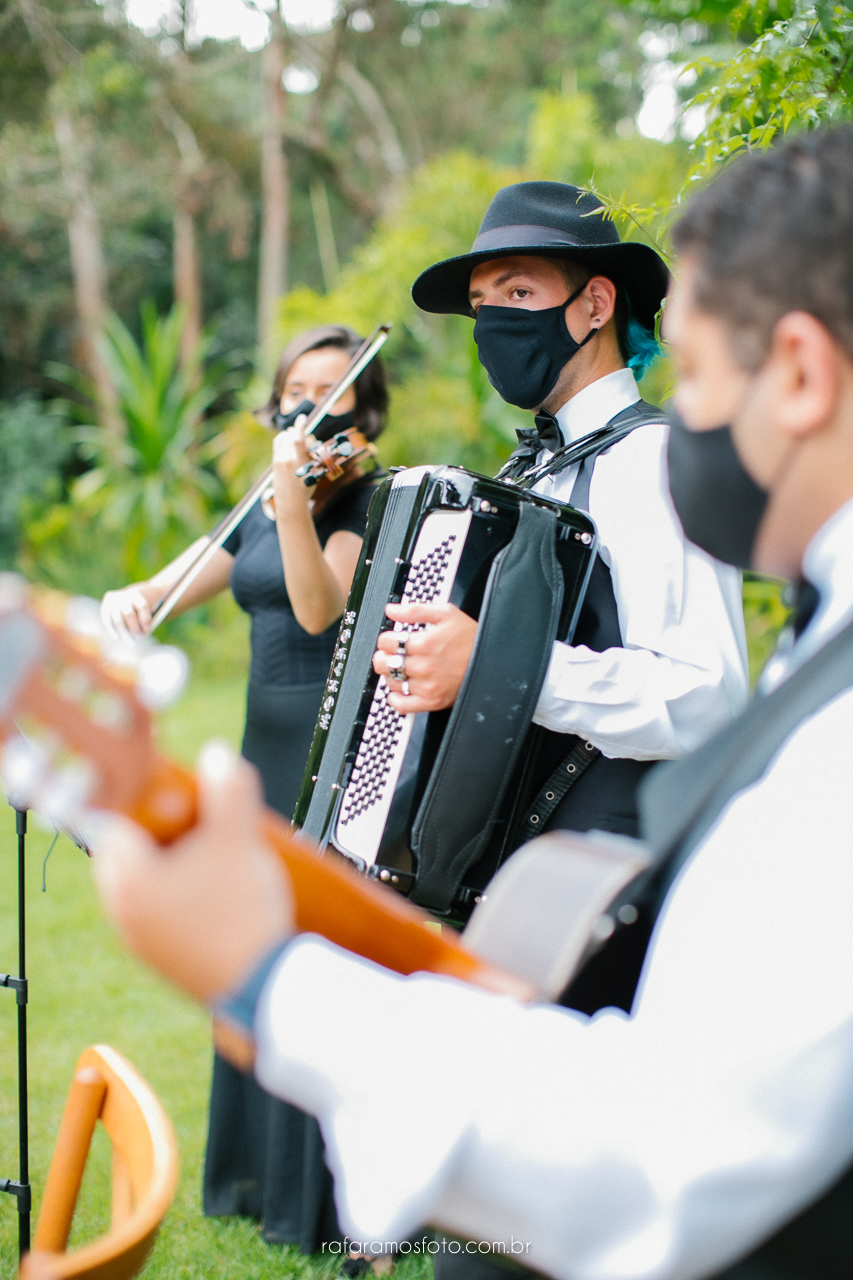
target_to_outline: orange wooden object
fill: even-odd
[[[174,1196],[178,1175],[178,1155],[173,1129],[166,1113],[146,1082],[123,1056],[105,1045],[90,1047],[79,1060],[60,1127],[31,1252],[22,1259],[19,1280],[128,1280],[142,1269],[161,1222]],[[94,1242],[68,1253],[64,1252],[94,1128],[99,1115],[112,1143],[114,1158],[113,1218],[110,1232]]]
[[[64,744],[93,765],[96,776],[90,803],[129,815],[165,846],[192,828],[198,817],[198,793],[194,774],[160,755],[154,746],[150,714],[140,705],[130,684],[105,668],[96,650],[66,633],[58,623],[59,593],[34,594],[29,614],[40,623],[47,651],[19,688],[7,715],[28,714],[57,733]],[[264,833],[284,863],[292,881],[298,930],[317,933],[341,946],[403,974],[424,970],[453,976],[527,1000],[535,995],[529,984],[475,957],[462,944],[424,928],[430,916],[402,899],[394,890],[367,880],[334,854],[321,857],[305,842],[294,839],[289,823],[267,808],[263,821]]]
[[[61,1253],[66,1249],[74,1212],[96,1123],[100,1114],[107,1087],[105,1079],[94,1066],[77,1065],[59,1129],[44,1194],[35,1240],[35,1248]]]

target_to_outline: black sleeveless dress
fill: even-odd
[[[270,1096],[250,1076],[240,1073],[217,1054],[214,1063],[203,1193],[204,1213],[209,1216],[249,1216],[260,1220],[263,1238],[271,1242],[296,1244],[305,1253],[315,1252],[322,1242],[341,1239],[334,1206],[332,1180],[323,1160],[323,1145],[317,1122],[297,1109]],[[320,635],[310,635],[297,623],[287,595],[275,523],[266,517],[258,503],[223,546],[235,559],[230,583],[237,603],[251,616],[251,663],[242,754],[260,770],[267,803],[286,817],[292,816],[338,631],[337,622]],[[368,482],[348,488],[316,525],[322,547],[338,529],[363,536],[373,485]]]

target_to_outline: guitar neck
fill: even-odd
[[[429,916],[400,897],[396,891],[367,880],[334,853],[319,855],[312,847],[293,838],[290,823],[270,809],[263,810],[262,832],[287,869],[295,901],[295,923],[298,931],[316,933],[347,950],[402,974],[424,971],[455,977],[490,990],[528,1001],[536,994],[533,987],[522,979],[478,958],[444,931],[439,931]],[[150,784],[128,809],[127,814],[155,832],[161,840],[168,843],[194,823],[197,810],[197,784],[193,773],[157,755],[150,776]],[[152,822],[152,815],[178,811],[176,796],[184,797],[183,814],[172,827]]]

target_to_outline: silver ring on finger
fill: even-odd
[[[401,691],[404,697],[410,697],[410,690],[409,683],[408,679],[403,678],[402,681]]]
[[[400,680],[405,680],[405,654],[392,654],[387,657],[386,662],[386,666],[388,673],[392,678]]]
[[[406,649],[408,637],[408,632],[401,632],[397,633],[398,653],[405,656],[407,651]]]

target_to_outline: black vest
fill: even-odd
[[[542,830],[588,831],[594,828],[627,835],[636,835],[638,828],[637,787],[651,763],[598,756],[564,797]],[[572,644],[600,652],[623,645],[610,569],[597,554]],[[577,736],[543,731],[536,769],[534,790],[538,790],[579,740]],[[588,512],[590,486],[596,461],[602,449],[619,446],[602,442],[595,450],[583,458],[569,500],[571,506]],[[607,423],[606,431],[625,419],[631,431],[648,421],[661,421],[660,410],[641,401]]]
[[[640,783],[654,762],[598,756],[564,797],[543,829],[586,831],[597,829],[629,836],[637,836],[639,821],[637,794]],[[590,1014],[603,1007],[620,1007],[629,1012],[650,933],[642,920],[629,930],[621,930],[589,960],[559,1001],[566,1006]],[[610,569],[597,554],[572,644],[585,646],[598,653],[623,644]],[[539,789],[579,741],[578,737],[544,730],[537,763],[535,790]],[[588,511],[589,489],[598,452],[583,460],[570,497],[570,505]],[[646,421],[661,421],[651,406],[642,405],[647,411]]]
[[[742,716],[686,759],[658,766],[642,786],[640,794],[641,832],[655,853],[655,865],[647,880],[649,917],[654,920],[677,873],[731,798],[762,776],[773,757],[797,726],[853,683],[853,628],[850,624],[768,696],[757,695]],[[745,1259],[718,1275],[717,1280],[849,1280],[853,1273],[853,1167],[832,1188]]]

